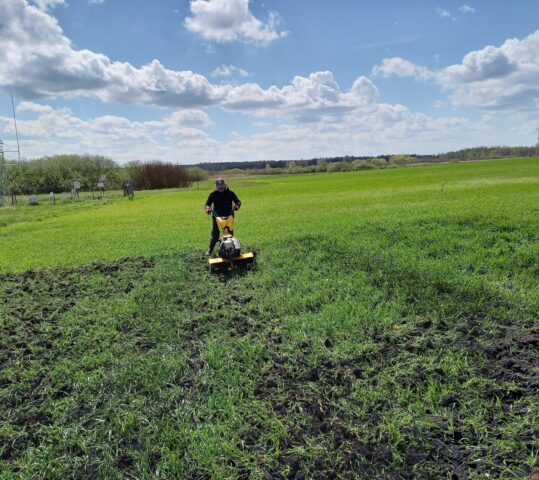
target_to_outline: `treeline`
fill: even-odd
[[[7,165],[7,190],[19,194],[26,194],[68,191],[72,189],[75,180],[79,182],[82,190],[96,190],[100,177],[105,177],[106,189],[120,189],[124,175],[119,165],[109,158],[97,155],[59,155],[50,157],[44,157],[20,162],[16,164]]]
[[[476,147],[432,155],[421,155],[417,154],[403,155],[382,155],[374,157],[364,156],[350,156],[324,157],[300,160],[268,160],[236,162],[201,163],[196,166],[213,173],[243,174],[248,173],[259,174],[300,173],[330,171],[356,170],[374,168],[381,168],[385,166],[414,164],[415,163],[435,163],[451,161],[459,161],[533,156],[539,156],[539,146],[529,147],[522,146],[516,147],[496,146],[498,147]],[[330,166],[334,164],[338,166]]]
[[[121,166],[109,158],[97,155],[59,155],[35,159],[7,165],[0,162],[0,194],[28,194],[71,191],[76,180],[83,191],[97,190],[99,181],[103,180],[106,190],[120,190],[126,182],[131,182],[136,189],[180,188],[189,186],[193,182],[208,180],[209,174],[234,175],[244,175],[248,174],[265,175],[333,172],[365,170],[423,163],[432,163],[516,157],[539,156],[539,145],[534,147],[480,147],[465,149],[434,155],[381,155],[376,157],[360,156],[347,156],[316,158],[305,160],[280,160],[241,162],[202,163],[188,168],[179,165],[157,161],[145,163],[138,161],[133,161]]]
[[[121,166],[109,158],[97,155],[58,155],[7,164],[0,164],[0,192],[5,195],[9,193],[22,194],[33,194],[55,192],[70,192],[75,182],[79,182],[81,190],[86,191],[96,190],[101,179],[106,190],[121,190],[125,182],[131,182],[136,189],[179,188],[189,186],[191,182],[204,180],[208,178],[208,173],[198,167],[192,167],[186,168],[179,165],[157,161],[146,163],[135,161]]]

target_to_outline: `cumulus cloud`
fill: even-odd
[[[450,99],[455,106],[471,108],[500,110],[507,109],[536,110],[539,106],[539,30],[522,39],[508,39],[499,47],[487,46],[481,50],[473,51],[465,55],[461,63],[433,71],[400,58],[384,59],[381,65],[374,67],[373,74],[385,76],[410,76],[422,81],[433,80],[450,94]]]
[[[297,116],[300,109],[306,109],[309,117],[356,107],[372,100],[377,94],[376,88],[369,79],[360,80],[350,91],[341,91],[331,72],[316,72],[306,77],[296,76],[290,84],[280,87],[274,86],[264,89],[255,83],[213,85],[205,76],[189,71],[176,71],[168,69],[156,60],[137,68],[129,63],[112,61],[105,55],[87,50],[75,50],[53,17],[28,4],[26,0],[13,0],[0,4],[0,63],[10,65],[9,69],[0,69],[0,87],[13,88],[18,96],[28,99],[56,97],[94,96],[106,102],[130,103],[191,109],[207,106],[218,106],[231,110],[240,110],[260,115],[275,114],[280,116],[290,114]]]
[[[459,84],[473,82],[483,81],[507,76],[517,67],[516,63],[512,63],[503,49],[491,46],[487,46],[483,50],[473,51],[465,55],[461,64],[450,66],[440,72],[438,76],[440,81],[448,86],[454,82]]]
[[[181,110],[174,112],[165,118],[165,122],[171,125],[188,126],[208,126],[213,125],[213,123],[209,116],[204,112],[200,110],[188,109],[186,110]]]
[[[90,151],[110,156],[120,161],[131,160],[135,154],[144,159],[164,157],[171,159],[176,155],[178,142],[195,139],[202,140],[209,138],[209,134],[200,128],[213,124],[210,119],[204,112],[194,110],[173,112],[159,120],[143,121],[133,121],[125,117],[112,115],[105,115],[87,119],[80,118],[66,108],[56,108],[38,103],[25,101],[17,105],[19,134],[26,148],[22,151],[27,156],[38,156],[64,152],[83,153]],[[0,117],[0,131],[13,135],[13,123],[11,117]]]
[[[0,70],[0,87],[13,88],[19,96],[31,99],[59,96],[95,96],[105,101],[184,107],[189,107],[213,104],[222,94],[219,87],[212,86],[204,76],[188,71],[175,71],[167,69],[157,60],[138,68],[126,62],[114,62],[104,55],[87,50],[75,50],[53,17],[22,0],[13,0],[0,3],[0,63],[11,67]]]
[[[371,80],[363,76],[356,79],[349,91],[341,90],[330,71],[313,72],[308,77],[296,76],[291,83],[280,88],[272,86],[265,90],[256,84],[245,84],[233,87],[228,92],[222,104],[225,109],[247,111],[262,116],[289,116],[298,120],[308,122],[317,121],[324,117],[340,117],[349,111],[357,110],[376,101],[379,94],[378,89]]]
[[[200,128],[196,128],[192,118],[198,118],[198,127],[203,127],[208,121],[194,111],[189,116],[183,116],[181,111],[166,115],[162,119],[147,121],[133,121],[121,116],[107,115],[84,119],[78,117],[67,108],[56,108],[32,102],[22,102],[17,109],[20,113],[19,127],[24,155],[28,157],[59,153],[84,153],[89,151],[109,156],[121,162],[137,159],[147,160],[158,158],[165,160],[187,163],[221,160],[253,160],[266,158],[306,158],[323,155],[328,156],[341,153],[345,144],[347,151],[361,152],[366,154],[386,152],[395,146],[395,151],[402,151],[407,146],[419,141],[426,149],[437,142],[455,137],[462,138],[462,132],[470,132],[469,120],[458,118],[431,118],[425,115],[413,113],[403,106],[376,103],[365,105],[361,111],[346,111],[340,123],[324,117],[319,122],[304,124],[282,123],[274,130],[254,135],[247,135],[227,141],[219,141]],[[12,133],[12,118],[0,116],[0,131]],[[360,80],[357,85],[360,90],[369,85]]]
[[[224,64],[214,70],[212,74],[213,77],[229,77],[234,75],[238,75],[244,77],[250,76],[249,72],[241,68],[237,67],[233,65],[224,65]]]
[[[435,74],[425,67],[419,66],[407,60],[397,57],[383,59],[381,64],[374,67],[371,73],[375,76],[382,76],[383,78],[387,78],[391,76],[404,77],[413,77],[422,80],[430,80]]]
[[[278,31],[279,17],[275,12],[270,12],[268,20],[265,24],[253,15],[249,8],[249,0],[190,0],[190,8],[192,16],[185,19],[186,28],[206,39],[221,42],[239,41],[253,42],[266,45],[288,34],[284,31]]]
[[[99,53],[75,49],[54,18],[25,0],[0,2],[0,62],[11,67],[0,71],[0,87],[11,88],[26,100],[54,97],[92,96],[107,102],[131,103],[162,106],[170,109],[158,120],[136,122],[123,117],[106,115],[90,119],[81,119],[67,109],[54,108],[35,101],[22,102],[18,107],[24,140],[32,148],[51,148],[34,154],[93,151],[109,155],[121,161],[136,158],[158,158],[190,162],[220,159],[290,158],[290,152],[299,157],[330,155],[341,152],[344,144],[352,151],[370,153],[369,149],[389,150],[393,142],[420,142],[426,150],[438,142],[437,151],[454,147],[446,142],[449,130],[461,139],[473,131],[469,122],[461,118],[433,118],[411,111],[404,106],[379,103],[379,90],[371,79],[360,75],[349,85],[341,86],[329,70],[294,77],[288,84],[263,87],[253,82],[241,84],[212,84],[205,76],[189,71],[168,70],[157,59],[139,68],[126,62],[116,62]],[[513,107],[537,108],[539,77],[539,31],[526,38],[509,40],[499,47],[492,46],[467,54],[459,64],[433,71],[401,58],[386,59],[373,69],[373,75],[381,77],[410,77],[439,84],[448,94],[454,105],[490,110]],[[213,124],[202,108],[211,107],[224,109],[223,116],[239,112],[278,120],[279,126],[276,130],[225,142],[212,138],[205,128]],[[12,119],[0,117],[0,128],[9,131]],[[474,144],[483,137],[477,136]]]

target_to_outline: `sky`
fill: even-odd
[[[538,141],[539,113],[539,2],[535,0],[458,0],[387,0],[382,2],[359,0],[19,0],[0,0],[0,137],[6,150],[16,149],[11,97],[13,93],[22,158],[68,153],[105,155],[122,164],[132,160],[157,160],[185,164],[204,162],[301,159],[347,155],[426,154],[484,145],[533,145]]]

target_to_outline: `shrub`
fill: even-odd
[[[389,163],[395,165],[404,165],[417,162],[417,161],[416,157],[409,156],[403,155],[395,155],[390,158]]]
[[[372,157],[374,158],[369,158],[368,161],[369,164],[375,167],[384,167],[388,165],[388,163],[384,157]]]
[[[351,164],[343,161],[344,162],[333,162],[328,164],[327,168],[327,172],[335,172],[350,171],[351,169]]]
[[[352,162],[352,170],[356,171],[363,170],[368,170],[376,168],[371,164],[368,162],[364,160],[356,160]]]
[[[196,182],[201,181],[208,180],[209,176],[208,172],[205,170],[199,167],[188,167],[187,170],[189,177],[190,182]]]
[[[157,161],[142,164],[136,168],[133,181],[134,187],[139,190],[149,190],[171,188],[183,188],[190,185],[190,181],[188,171],[182,166],[170,163],[166,163]]]
[[[318,160],[317,163],[315,171],[319,173],[322,172],[327,172],[328,162],[323,160]]]

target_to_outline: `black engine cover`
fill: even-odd
[[[218,253],[220,257],[225,258],[233,258],[239,256],[241,251],[240,244],[238,240],[230,237],[223,240],[220,245]]]

